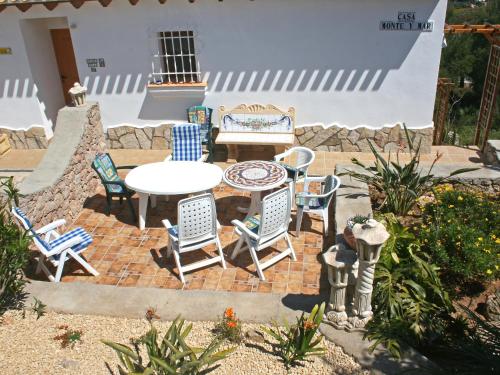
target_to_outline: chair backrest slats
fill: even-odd
[[[214,198],[211,193],[204,194],[184,199],[178,202],[178,232],[179,246],[183,246],[215,238],[217,234],[217,225],[216,208]]]
[[[306,166],[298,169],[303,173],[314,160],[315,159],[315,155],[313,151],[305,147],[294,147],[293,150],[296,155],[296,166],[302,165],[305,164],[309,164]]]
[[[261,219],[258,234],[259,238],[259,242],[263,242],[280,234],[287,231],[289,226],[291,211],[290,198],[291,190],[287,187],[273,193],[265,197],[262,202]]]
[[[172,130],[173,144],[173,151],[172,160],[177,161],[196,161],[200,159],[202,155],[202,148],[200,132],[200,126],[196,124],[180,124],[174,126]]]
[[[333,193],[340,185],[340,180],[337,176],[329,175],[327,175],[324,182],[322,185],[322,189],[321,194],[325,194],[329,193],[329,195],[323,199],[325,199],[323,206],[328,207],[333,197]]]

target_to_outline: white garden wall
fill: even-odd
[[[184,120],[186,106],[202,103],[216,109],[221,105],[231,107],[241,103],[271,103],[283,108],[296,107],[297,125],[336,125],[352,129],[359,127],[380,128],[402,122],[415,129],[431,126],[442,41],[446,0],[229,0],[225,1],[207,0],[190,3],[185,0],[170,0],[161,6],[157,0],[143,0],[133,7],[125,0],[115,0],[105,9],[97,1],[85,3],[79,10],[64,2],[50,12],[40,4],[23,13],[12,6],[0,13],[0,47],[12,47],[13,55],[0,55],[0,127],[25,128],[38,124],[49,130],[55,121],[53,117],[60,104],[53,97],[60,88],[59,81],[51,85],[37,77],[28,58],[33,51],[32,46],[24,40],[20,21],[27,18],[66,17],[71,30],[80,79],[89,88],[89,99],[100,102],[103,126],[107,128],[128,124],[136,126],[156,125]],[[146,88],[151,70],[151,37],[155,32],[192,28],[198,35],[196,46],[203,77],[208,83],[206,96],[154,98]],[[434,20],[434,31],[428,32],[379,30],[380,21],[397,19],[398,11],[415,11],[418,20]],[[92,73],[86,63],[86,58],[105,58],[106,66]],[[52,57],[44,57],[45,64]]]

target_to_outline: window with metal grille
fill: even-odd
[[[194,38],[194,31],[166,31],[156,33],[158,41],[158,47],[157,52],[154,56],[153,69],[153,77],[154,83],[196,83],[201,82],[201,76],[198,62],[196,56]]]

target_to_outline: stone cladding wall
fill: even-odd
[[[368,140],[370,140],[374,147],[379,151],[386,152],[398,150],[400,147],[404,147],[404,151],[408,151],[406,137],[404,129],[399,125],[378,129],[370,129],[363,127],[350,130],[345,128],[334,126],[325,129],[321,126],[305,127],[295,128],[295,140],[297,145],[304,146],[318,151],[357,152],[370,152]],[[421,141],[421,153],[430,153],[432,144],[433,128],[425,128],[419,129],[408,130],[411,140],[416,144]]]
[[[113,149],[171,149],[171,130],[174,124],[164,124],[157,127],[146,127],[142,128],[129,126],[123,126],[107,129],[107,138],[108,146]]]
[[[46,137],[44,127],[33,126],[27,130],[15,130],[4,128],[0,128],[0,134],[5,134],[8,136],[10,145],[14,149],[46,149],[48,146],[48,141]]]
[[[99,182],[97,175],[90,165],[98,152],[106,152],[107,148],[101,122],[101,118],[98,103],[87,104],[84,108],[65,107],[60,111],[55,135],[47,153],[51,151],[51,146],[58,147],[63,146],[65,139],[61,139],[57,142],[56,137],[68,136],[63,132],[75,128],[75,124],[64,124],[64,120],[79,121],[83,122],[83,133],[76,147],[68,152],[72,153],[68,163],[62,167],[63,173],[52,185],[44,187],[21,198],[20,206],[37,227],[47,224],[55,220],[64,218],[69,225],[74,221],[82,209],[86,199],[94,195]],[[65,116],[61,116],[61,111],[83,111],[74,116],[70,113]],[[44,162],[51,162],[44,159],[37,168],[44,168]],[[29,184],[29,176],[23,183]],[[23,184],[21,184],[21,193],[23,193]],[[25,189],[30,187],[24,185]]]

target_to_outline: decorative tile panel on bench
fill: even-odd
[[[292,106],[287,111],[283,111],[273,105],[262,105],[258,104],[248,105],[242,104],[228,111],[223,105],[219,109],[219,134],[216,140],[216,144],[227,144],[229,149],[228,159],[237,159],[237,145],[271,145],[275,147],[277,153],[282,151],[285,147],[294,144],[295,114],[295,110]]]

